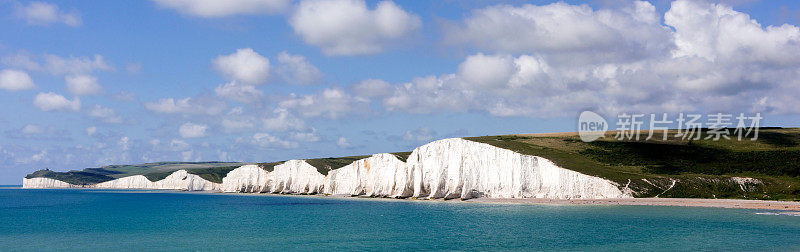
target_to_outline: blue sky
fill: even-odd
[[[699,112],[763,113],[765,125],[797,127],[800,123],[800,28],[800,4],[796,1],[537,1],[398,1],[316,0],[191,1],[177,0],[129,1],[4,1],[0,5],[0,184],[18,184],[23,175],[42,168],[62,170],[157,161],[266,161],[404,151],[439,138],[498,134],[575,131],[577,115],[584,110],[594,110],[610,118],[622,112],[657,113]]]

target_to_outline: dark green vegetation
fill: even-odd
[[[115,179],[106,175],[97,173],[80,171],[56,172],[44,169],[33,172],[35,173],[30,174],[25,177],[29,179],[39,177],[50,178],[58,180],[69,183],[75,185],[86,185],[98,183]]]
[[[632,189],[637,197],[734,198],[792,200],[800,200],[800,129],[761,128],[757,142],[746,139],[739,141],[734,137],[717,141],[705,140],[706,132],[701,133],[701,140],[686,140],[674,136],[675,131],[671,131],[667,140],[661,140],[662,132],[655,133],[653,139],[646,141],[647,131],[640,136],[641,141],[617,141],[611,133],[597,141],[589,143],[582,142],[576,134],[550,134],[471,137],[466,139],[512,150],[519,153],[544,157],[562,167],[586,174],[605,178]]]
[[[408,158],[412,152],[398,152],[394,153],[391,154],[393,154],[400,160],[404,162],[406,162]]]
[[[256,164],[260,167],[260,168],[265,170],[271,172],[273,171],[275,166],[279,165],[284,163],[286,161],[279,161],[279,162],[261,163]]]
[[[360,156],[334,157],[324,158],[311,159],[307,159],[306,162],[315,167],[322,175],[327,175],[329,171],[343,167],[352,163],[358,160],[370,157],[372,155],[362,155]],[[394,155],[401,161],[405,162],[411,153],[412,152],[397,152],[395,153],[389,153]]]
[[[306,160],[307,163],[317,168],[317,171],[324,175],[327,175],[329,171],[340,168],[361,159],[369,157],[369,155],[362,156],[356,156],[340,157],[336,158],[332,157],[326,158],[310,159]]]

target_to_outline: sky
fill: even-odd
[[[790,0],[666,1],[439,1],[269,0],[31,1],[0,0],[0,184],[19,184],[24,175],[43,168],[59,171],[116,164],[133,164],[161,161],[232,161],[259,162],[405,151],[434,140],[455,137],[523,133],[574,132],[579,112],[596,111],[611,121],[620,113],[762,113],[764,126],[800,127],[800,2]]]

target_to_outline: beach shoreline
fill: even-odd
[[[420,202],[453,203],[494,204],[525,205],[574,205],[597,206],[665,206],[692,207],[704,207],[738,209],[750,209],[773,210],[795,211],[800,215],[800,202],[788,201],[751,200],[743,199],[711,199],[689,198],[627,198],[605,199],[552,199],[530,198],[475,198],[466,200],[456,199],[425,199],[403,198],[374,197],[360,196],[337,195],[305,194],[238,193],[222,193],[231,195],[274,196],[305,197],[314,197],[344,199],[393,201]]]
[[[124,189],[124,191],[147,193],[158,192],[167,192],[215,194],[238,196],[275,196],[298,197],[311,197],[344,199],[417,202],[460,203],[491,204],[547,205],[574,205],[597,206],[665,206],[692,207],[704,207],[738,209],[750,209],[773,210],[796,211],[800,216],[800,202],[794,201],[779,201],[736,199],[713,199],[691,198],[620,198],[598,199],[553,199],[531,198],[475,198],[466,200],[456,199],[424,199],[356,196],[342,195],[304,194],[247,193],[227,193],[219,191],[188,191],[153,189]],[[76,188],[58,188],[65,189],[115,191],[120,189]],[[42,189],[27,189],[7,187],[3,189],[37,190]]]
[[[520,204],[566,205],[610,205],[633,206],[668,206],[691,207],[709,207],[720,208],[743,209],[780,210],[793,211],[800,211],[800,202],[735,199],[706,199],[684,198],[629,198],[607,199],[535,199],[531,198],[523,199],[502,199],[478,198],[464,201],[462,202],[485,203]]]

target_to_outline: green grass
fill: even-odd
[[[390,153],[396,156],[400,161],[406,162],[408,158],[412,152],[398,152],[394,153]]]
[[[261,163],[256,164],[261,168],[269,172],[271,172],[273,171],[275,166],[279,165],[284,163],[286,161],[279,161],[279,162]]]
[[[370,157],[372,155],[362,155],[358,156],[336,157],[323,158],[311,159],[307,159],[306,162],[315,167],[317,171],[324,175],[327,175],[329,171],[343,167],[352,163],[358,160]],[[404,163],[412,152],[397,152],[392,154]]]
[[[369,155],[365,155],[361,156],[336,157],[312,159],[305,160],[307,163],[317,168],[317,171],[324,175],[327,175],[329,171],[340,168],[344,166],[348,165],[360,159],[369,157]]]
[[[641,141],[619,141],[608,137],[589,143],[581,142],[576,134],[544,135],[517,135],[470,137],[465,139],[485,143],[524,154],[544,157],[565,168],[611,180],[621,185],[627,185],[636,192],[636,197],[652,197],[657,195],[663,197],[714,198],[735,198],[796,200],[800,198],[800,129],[762,128],[757,141],[731,139],[718,141],[706,140],[707,132],[703,131],[700,140],[690,141],[672,136],[662,141],[660,132],[655,134],[656,140],[645,141],[646,133],[640,136]],[[730,179],[735,176],[756,178],[763,182],[744,190]],[[677,181],[674,187],[668,190],[673,180]]]
[[[29,179],[39,177],[55,179],[61,181],[75,185],[87,185],[99,183],[111,180],[115,179],[114,178],[101,174],[94,173],[90,172],[79,171],[57,172],[52,171],[48,170],[38,170],[24,177]]]

